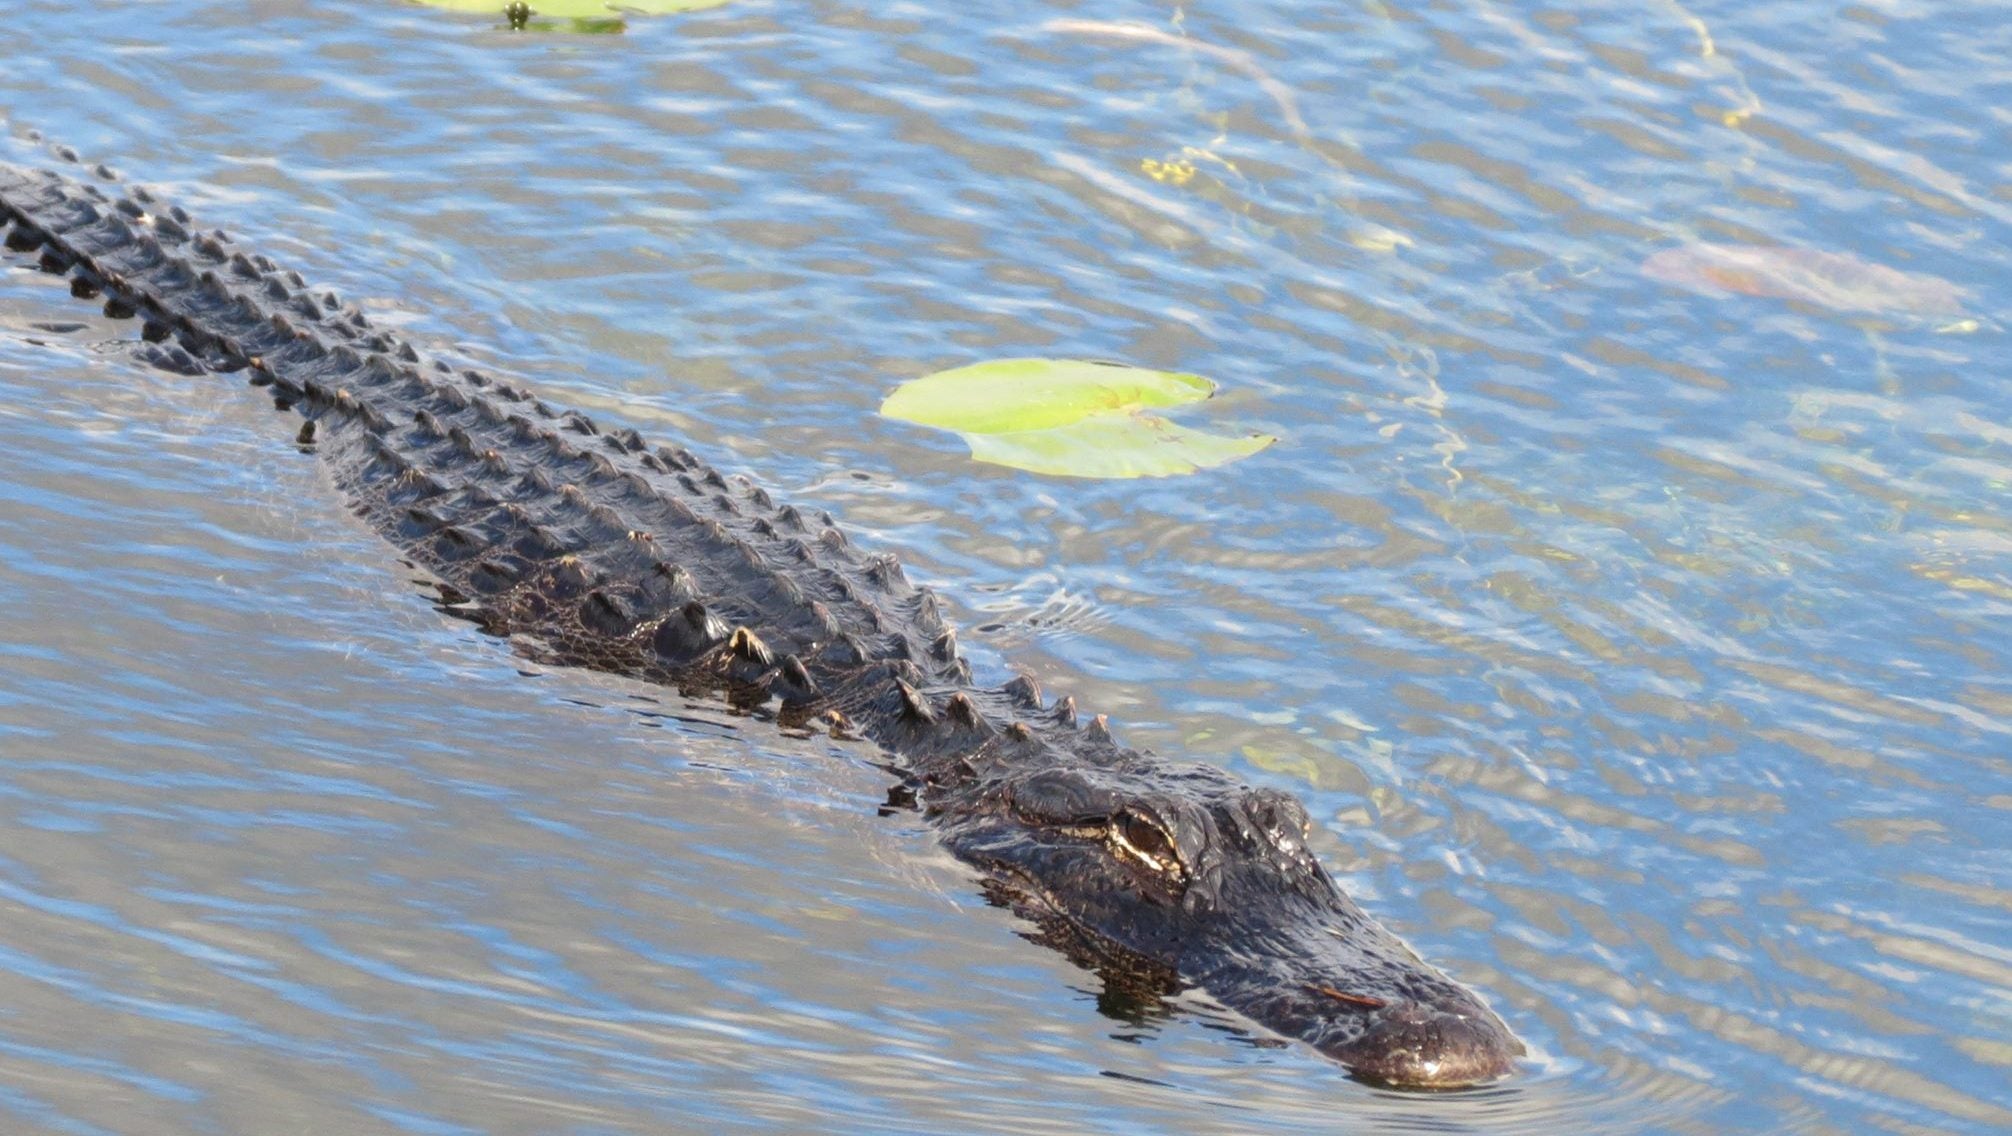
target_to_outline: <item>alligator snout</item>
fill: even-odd
[[[1335,1040],[1319,1037],[1308,1039],[1319,1049],[1344,1064],[1355,1075],[1364,1080],[1404,1088],[1456,1088],[1485,1083],[1507,1075],[1525,1049],[1491,1014],[1477,1006],[1479,1015],[1442,1010],[1416,1002],[1404,1002],[1373,1010],[1373,1021],[1365,1031],[1358,1028],[1329,1031]]]
[[[1362,913],[1322,871],[1305,877],[1293,903],[1245,904],[1212,928],[1213,950],[1190,950],[1185,977],[1221,1002],[1278,1033],[1303,1040],[1366,1082],[1405,1089],[1451,1089],[1487,1083],[1511,1074],[1526,1048],[1478,995],[1425,963],[1402,941]],[[1228,960],[1220,966],[1196,965],[1211,957]]]
[[[1371,951],[1355,957],[1353,973],[1327,959],[1321,969],[1330,975],[1349,975],[1354,991],[1378,989],[1380,996],[1344,991],[1324,980],[1295,986],[1282,979],[1311,958],[1249,960],[1256,965],[1217,972],[1195,983],[1229,1007],[1279,1033],[1304,1040],[1366,1082],[1404,1089],[1451,1089],[1484,1084],[1511,1074],[1526,1049],[1491,1010],[1470,992],[1416,962],[1396,939],[1379,937]]]

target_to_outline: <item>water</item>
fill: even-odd
[[[1478,1093],[1415,1097],[1360,1086],[1305,1049],[1254,1044],[1203,1006],[1139,1023],[1099,1015],[1096,978],[1020,938],[911,815],[876,815],[886,782],[859,750],[791,739],[639,686],[534,667],[435,611],[386,548],[346,517],[281,420],[236,384],[139,368],[118,325],[14,263],[0,285],[0,1125],[20,1132],[1309,1131],[1982,1133],[2010,1128],[2012,691],[2012,403],[2004,384],[2012,12],[1952,4],[1452,6],[1245,4],[1220,11],[741,3],[602,36],[511,36],[492,21],[397,4],[12,4],[0,23],[0,112],[114,164],[423,341],[752,474],[782,497],[827,508],[945,592],[982,672],[1018,665],[1116,720],[1126,741],[1215,761],[1308,800],[1322,854],[1363,903],[1494,1003],[1533,1050],[1521,1077]],[[1161,482],[1074,483],[972,465],[955,440],[875,417],[899,380],[977,359],[1042,352],[1207,373],[1225,388],[1189,424],[1280,435],[1271,451],[1218,472]],[[1970,290],[1958,315],[1872,313],[1674,286],[1638,270],[1653,252],[1699,242],[1797,246],[1934,276]],[[1137,20],[1153,34],[1063,21]]]

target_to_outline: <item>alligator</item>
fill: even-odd
[[[828,514],[778,502],[743,476],[728,477],[682,448],[652,448],[632,429],[604,429],[509,382],[428,357],[357,310],[114,173],[55,146],[50,169],[0,163],[0,222],[5,244],[117,318],[136,318],[150,360],[189,373],[238,371],[304,420],[296,439],[319,456],[351,510],[429,577],[444,608],[548,662],[598,669],[719,701],[790,727],[874,742],[897,782],[890,799],[919,810],[954,855],[975,868],[985,894],[1029,920],[1036,936],[1114,980],[1164,995],[1195,988],[1261,1027],[1308,1042],[1364,1081],[1402,1088],[1461,1088],[1508,1075],[1524,1047],[1476,995],[1424,962],[1340,889],[1308,847],[1309,813],[1290,794],[1242,783],[1215,765],[1173,763],[1116,742],[1104,716],[1086,717],[1069,697],[1046,699],[1030,676],[979,685],[934,592],[908,582],[896,558],[859,549]]]

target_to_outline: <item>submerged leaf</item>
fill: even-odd
[[[1261,450],[1276,439],[1264,436],[1226,437],[1189,429],[1139,411],[1201,401],[1213,394],[1215,384],[1200,376],[1084,361],[1025,358],[993,361],[940,372],[903,384],[880,408],[884,416],[961,432],[977,460],[1045,474],[1082,477],[1125,478],[1183,474],[1229,462]]]
[[[1730,292],[1800,301],[1840,311],[1889,311],[1925,314],[1959,314],[1967,290],[1946,280],[1923,274],[1910,273],[1864,261],[1853,255],[1779,246],[1699,244],[1662,249],[1644,260],[1641,271],[1650,278],[1696,290]]]

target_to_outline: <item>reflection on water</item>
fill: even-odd
[[[436,613],[240,388],[136,368],[114,326],[17,265],[0,274],[0,908],[0,1108],[24,1131],[540,1131],[785,1130],[1997,1131],[2012,1126],[2008,861],[2012,426],[2002,388],[2007,18],[1972,8],[1597,5],[1527,10],[1273,3],[1215,12],[1025,10],[1010,15],[747,2],[591,38],[509,35],[492,21],[395,4],[259,9],[187,1],[127,11],[29,2],[0,24],[0,111],[121,166],[420,338],[744,469],[791,498],[828,507],[956,600],[982,669],[1012,661],[1121,723],[1128,741],[1223,763],[1308,799],[1323,853],[1363,902],[1491,999],[1534,1049],[1525,1076],[1482,1092],[1420,1099],[1355,1086],[1304,1050],[1254,1044],[1203,1005],[1145,1023],[1099,1018],[1094,979],[1019,939],[911,817],[875,815],[884,780],[866,758],[586,675],[538,672]],[[1068,483],[971,464],[955,441],[874,416],[899,381],[981,358],[1036,354],[1118,359],[1221,379],[1221,417],[1283,440],[1235,467],[1166,482]],[[1716,248],[1800,249],[1768,270],[1947,286],[1962,307],[1832,302],[1837,293],[1672,279],[1644,262]]]

